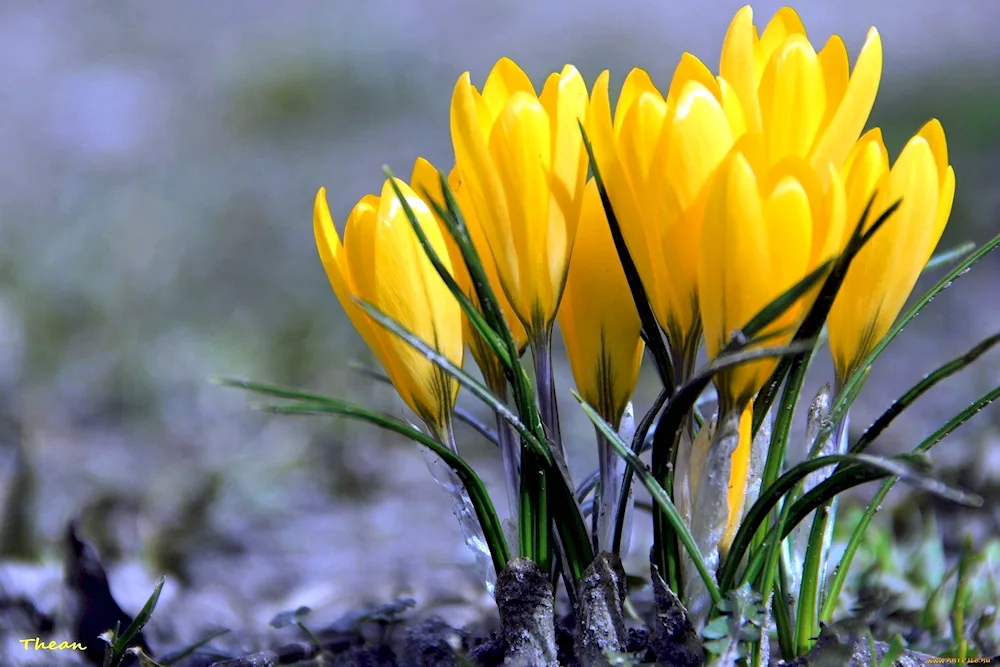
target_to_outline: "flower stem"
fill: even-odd
[[[454,433],[453,420],[449,412],[449,414],[445,423],[438,433],[438,440],[447,447],[454,453],[458,453],[456,440]]]
[[[518,516],[521,457],[520,456],[520,445],[511,426],[499,413],[496,417],[497,427],[497,435],[505,476],[510,513],[510,517],[515,520]],[[506,398],[502,394],[498,394],[502,398]]]
[[[679,596],[683,598],[683,580],[680,563],[681,559],[680,544],[664,512],[658,507],[654,507],[654,559],[667,586]],[[672,494],[673,500],[678,497],[674,488],[674,471],[677,466],[678,449],[683,446],[687,447],[683,440],[693,441],[693,427],[694,421],[692,412],[685,418],[678,432],[670,434],[660,442],[669,443],[670,450],[666,452],[664,447],[657,448],[654,438],[653,471],[659,483]],[[700,336],[691,334],[687,343],[677,348],[671,347],[671,356],[674,361],[674,386],[678,388],[685,385],[693,373],[695,367]]]
[[[549,440],[553,457],[568,486],[574,488],[567,461],[565,450],[562,442],[557,403],[551,351],[552,335],[552,325],[543,328],[535,337],[532,346],[539,414]]]
[[[550,568],[552,548],[549,539],[550,522],[546,484],[546,473],[544,463],[539,460],[540,454],[526,447],[522,452],[523,464],[520,469],[519,518],[518,530],[520,553],[522,557],[526,557],[535,562],[546,573]]]

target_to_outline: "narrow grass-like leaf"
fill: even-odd
[[[572,394],[580,404],[589,419],[627,463],[650,493],[654,502],[664,514],[681,542],[686,548],[714,603],[721,601],[722,596],[713,576],[687,527],[668,494],[632,450],[620,438],[616,432],[574,389]]]
[[[631,490],[634,472],[631,467],[626,466],[618,499],[611,547],[612,553],[620,554],[628,500]],[[669,397],[669,392],[665,386],[659,393],[637,427],[632,444],[632,452],[637,456],[646,448],[647,436],[657,417]]]
[[[780,474],[785,461],[788,439],[795,411],[808,369],[820,349],[818,342],[813,348],[810,355],[800,354],[784,358],[781,363],[788,364],[789,371],[772,429],[761,484],[764,489],[773,484]],[[794,627],[791,621],[792,610],[789,603],[789,580],[785,577],[786,569],[780,556],[781,542],[775,541],[768,546],[764,573],[759,582],[758,587],[762,594],[774,600],[779,642],[784,655],[794,655]],[[766,530],[761,526],[752,537],[750,551],[760,548],[766,536]],[[787,516],[787,503],[775,515],[775,526],[779,532]],[[776,578],[779,595],[773,599]],[[760,437],[755,431],[753,438]],[[810,458],[816,457],[810,452]]]
[[[771,593],[772,609],[780,648],[782,655],[791,657],[795,654],[794,647],[794,628],[791,618],[790,599],[791,593],[788,589],[789,574],[785,571],[785,564],[783,560],[779,560],[779,576],[777,580],[777,591]],[[768,645],[769,640],[765,640]]]
[[[925,458],[916,453],[889,458],[860,454],[846,454],[854,460],[848,466],[840,465],[832,475],[793,503],[790,508],[787,520],[782,527],[780,539],[787,537],[795,526],[822,505],[847,490],[868,482],[894,476],[919,489],[963,505],[974,507],[982,505],[982,498],[975,494],[958,488],[941,481],[923,470],[928,465]],[[750,561],[740,580],[742,582],[752,580],[758,576],[764,563],[766,549],[759,549],[750,555]],[[770,543],[775,536],[775,526],[771,526],[765,542]]]
[[[522,541],[521,546],[530,550],[526,555],[541,565],[549,563],[550,548],[547,533],[549,529],[549,511],[545,506],[550,500],[549,488],[558,488],[556,503],[563,501],[563,489],[570,503],[560,505],[563,515],[555,515],[556,526],[567,552],[567,558],[577,558],[579,554],[569,554],[568,549],[576,547],[580,536],[576,534],[577,528],[582,527],[585,540],[586,529],[571,490],[564,484],[558,485],[552,477],[561,476],[547,442],[535,435],[542,429],[536,412],[527,413],[535,420],[535,430],[531,430],[498,398],[484,385],[473,378],[399,323],[369,303],[355,299],[359,306],[379,324],[405,341],[430,361],[449,374],[512,425],[522,438],[522,442],[537,458],[539,465],[529,476],[521,475],[522,486],[533,485],[538,488],[522,489],[521,525],[519,531]],[[568,583],[568,591],[573,594],[573,586],[578,579],[575,573],[590,564],[571,561],[573,578]],[[522,471],[531,464],[531,454],[524,450]],[[536,503],[527,507],[523,507],[525,501]],[[524,524],[525,519],[536,522],[529,525]],[[529,394],[522,394],[522,398],[530,398]],[[523,413],[528,409],[519,407]]]
[[[536,435],[542,431],[536,410],[519,404],[519,410],[529,415],[534,421],[534,429],[530,429],[501,401],[484,385],[473,378],[403,326],[371,304],[359,299],[354,300],[379,324],[405,341],[429,360],[454,378],[514,427],[526,445],[530,447],[545,465],[542,491],[546,502],[554,502],[559,509],[553,508],[553,512],[562,512],[553,516],[556,520],[556,526],[573,570],[574,582],[593,558],[586,535],[587,531],[571,489],[563,483],[559,483],[554,478],[560,475],[548,446],[543,445],[544,438]],[[534,401],[529,391],[522,389],[522,400]],[[586,558],[589,552],[589,560],[584,563],[573,559]],[[546,530],[548,525],[548,513],[543,517]],[[588,544],[586,548],[580,546],[581,539]],[[542,563],[548,558],[539,555]],[[515,394],[519,391],[515,382]]]
[[[334,397],[249,380],[228,377],[212,376],[209,381],[216,385],[246,390],[251,392],[276,398],[322,404],[341,404],[341,400]]]
[[[466,424],[494,445],[499,446],[499,441],[497,433],[474,415],[463,408],[456,406],[453,411],[456,419]],[[384,384],[392,385],[391,379],[381,370],[356,361],[349,361],[347,367],[363,376]]]
[[[429,361],[457,380],[461,386],[465,388],[505,419],[518,432],[522,439],[547,459],[549,454],[548,449],[539,442],[535,435],[506,404],[501,401],[482,383],[477,380],[395,320],[373,305],[363,300],[355,298],[354,301],[377,323],[403,340],[420,353]]]
[[[829,260],[822,264],[766,306],[751,319],[740,331],[742,335],[751,339],[785,313],[826,275],[834,264],[834,260]]]
[[[691,410],[702,393],[718,372],[746,363],[764,358],[779,357],[797,353],[810,348],[815,341],[799,341],[783,347],[745,348],[756,342],[743,340],[728,345],[714,361],[694,375],[692,379],[679,388],[667,406],[656,426],[653,449],[655,459],[657,451],[657,440],[661,435],[673,438],[670,447],[674,447],[685,417]],[[654,475],[657,468],[654,464]]]
[[[439,176],[444,202],[438,202],[428,192],[423,194],[439,217],[443,220],[449,232],[458,246],[470,275],[471,281],[484,317],[504,337],[504,343],[513,347],[509,330],[506,324],[497,299],[468,230],[456,201],[448,183],[447,177],[443,172],[439,172]]]
[[[820,348],[818,342],[813,347],[809,356],[801,354],[783,358],[780,363],[786,365],[789,370],[775,420],[773,425],[763,472],[761,486],[766,489],[777,479],[785,462],[788,440],[795,412],[807,372]],[[762,583],[762,594],[769,595],[773,589],[773,580],[770,575],[777,573],[777,552],[776,549],[769,562],[768,575]],[[759,547],[764,537],[764,531],[759,529],[754,538],[753,547]],[[777,519],[781,520],[783,514],[779,513]],[[757,409],[757,399],[753,408]],[[756,430],[753,436],[757,437]]]
[[[600,470],[595,470],[590,474],[577,486],[576,493],[577,500],[582,503],[596,488],[599,480],[600,474]]]
[[[465,460],[430,436],[395,418],[343,400],[324,403],[297,403],[264,407],[264,411],[274,414],[291,415],[337,415],[371,423],[383,429],[400,434],[428,448],[441,458],[456,474],[468,493],[481,526],[497,572],[502,571],[511,556],[504,536],[503,529],[484,483]],[[225,381],[228,386],[245,388],[247,383],[235,380]]]
[[[522,557],[528,558],[535,562],[544,573],[550,570],[551,546],[549,542],[550,523],[546,493],[547,479],[544,460],[539,460],[538,453],[528,450],[523,452],[520,470],[519,536],[519,552]]]
[[[549,512],[552,517],[559,535],[560,542],[572,582],[579,582],[585,570],[594,561],[594,554],[590,538],[590,533],[572,491],[565,479],[553,462],[546,462],[546,489]],[[571,596],[576,591],[570,589]]]
[[[842,491],[855,486],[852,481],[858,474],[859,468],[878,472],[880,477],[896,476],[909,485],[949,501],[970,507],[978,507],[982,505],[982,498],[975,494],[944,482],[925,471],[929,464],[926,458],[918,454],[911,454],[891,458],[879,457],[866,454],[850,454],[860,465],[847,468],[841,466],[828,478],[800,498],[792,505],[789,520],[796,524],[827,501],[832,499]]]
[[[821,564],[825,551],[824,538],[830,517],[829,512],[818,509],[815,513],[808,537],[807,546],[803,562],[800,586],[797,599],[794,644],[796,656],[804,655],[809,651],[819,633],[818,617],[823,574]],[[772,549],[781,541],[771,544]],[[822,507],[826,508],[830,505],[825,503]]]
[[[888,493],[900,478],[891,476],[881,486],[872,502],[868,506],[848,540],[839,565],[834,572],[820,615],[820,620],[827,623],[832,618],[836,604],[845,583],[847,574],[867,529]],[[912,452],[919,454],[924,454],[1000,396],[1000,384],[978,398],[920,443]]]
[[[657,321],[635,264],[628,248],[616,216],[589,139],[582,121],[578,121],[583,141],[597,188],[600,195],[617,254],[625,274],[629,288],[639,316],[646,344],[653,356],[657,370],[664,388],[668,389],[668,395],[674,392],[674,364]]]
[[[938,621],[938,614],[940,602],[943,597],[946,587],[950,582],[958,573],[959,564],[957,562],[953,567],[948,570],[942,577],[939,584],[931,591],[921,616],[920,626],[925,630],[932,631],[936,628]]]
[[[426,255],[443,281],[456,299],[474,329],[500,361],[503,366],[509,367],[511,363],[507,348],[499,334],[491,327],[472,301],[457,283],[453,276],[436,252],[423,230],[412,208],[403,193],[390,169],[386,165],[383,169],[409,222],[419,241]],[[425,192],[420,194],[425,200],[430,199],[429,193]]]
[[[866,360],[854,373],[838,396],[827,422],[820,430],[810,448],[810,454],[814,453],[817,446],[827,438],[840,421],[859,392],[871,369],[871,364],[878,355],[916,313],[940,291],[946,288],[953,280],[964,272],[996,245],[996,238],[978,252],[969,257],[944,278],[901,319],[879,343]],[[864,225],[860,224],[841,259],[848,259],[844,266],[835,268],[820,294],[825,293],[830,282],[838,278],[842,281],[846,273],[851,258],[864,244],[887,219],[898,203],[888,209],[865,234],[855,243],[858,231]],[[755,429],[758,419],[762,419],[776,391],[789,368],[799,360],[794,358],[782,363],[774,373],[755,403]],[[957,372],[956,367],[925,384],[916,386],[914,393],[908,393],[896,408],[898,412],[892,413],[893,408],[885,415],[886,419],[881,421],[880,428],[873,431],[873,436],[888,425],[896,415],[935,383],[952,372]],[[807,615],[800,618],[797,631],[799,635],[798,648],[802,649],[803,637],[813,631],[815,623],[809,616],[817,607],[817,600],[799,599],[799,611]],[[821,327],[832,302],[836,295],[836,290],[832,291],[825,313],[813,320],[812,315],[822,303],[820,298],[799,332],[812,333],[812,327]],[[820,563],[814,543],[810,543],[810,547],[807,551],[806,569]],[[775,571],[773,554],[768,562],[764,580],[761,584],[765,590],[770,586],[770,578]],[[813,526],[828,519],[826,513],[817,513]],[[809,586],[807,581],[805,592],[814,592],[818,594],[818,589]],[[855,446],[852,451],[860,451],[872,440],[867,440],[861,447]],[[808,572],[803,572],[804,579],[813,576]],[[785,515],[783,511],[778,523]],[[772,543],[772,550],[778,545]]]
[[[156,584],[152,593],[143,607],[133,621],[124,632],[120,636],[116,634],[114,650],[116,658],[120,659],[131,641],[145,626],[149,621],[158,601],[165,582],[165,578],[161,577]]]
[[[229,633],[230,629],[223,629],[212,633],[200,640],[184,648],[170,654],[160,660],[165,667],[169,667],[174,664],[193,654],[200,649],[215,639]]]
[[[843,463],[850,465],[860,461],[850,454],[832,454],[804,460],[785,473],[769,487],[761,491],[757,500],[746,514],[734,539],[728,555],[719,571],[719,583],[724,591],[734,587],[735,575],[738,567],[750,545],[751,539],[759,527],[763,525],[772,509],[803,480],[811,473],[822,468]]]
[[[862,452],[888,427],[895,418],[910,406],[921,396],[941,381],[962,370],[971,364],[1000,341],[1000,332],[985,339],[962,355],[948,362],[926,376],[907,391],[890,406],[862,435],[851,449],[852,452]]]
[[[486,323],[496,331],[502,340],[507,355],[499,357],[513,389],[514,400],[521,417],[516,415],[484,386],[476,381],[403,327],[370,304],[360,304],[379,324],[401,337],[431,361],[455,378],[515,428],[525,444],[538,455],[539,470],[527,481],[538,488],[528,490],[537,503],[547,504],[552,499],[565,511],[572,508],[572,512],[557,517],[556,525],[574,573],[573,583],[593,558],[592,553],[567,553],[578,546],[577,529],[582,526],[584,536],[586,530],[571,490],[553,480],[553,459],[545,438],[532,389],[525,372],[518,361],[519,354],[480,259],[444,173],[438,172],[444,201],[443,206],[427,193],[422,193],[443,221],[461,251]],[[548,512],[544,511],[544,516],[538,516],[532,533],[538,539],[534,541],[546,554],[534,553],[540,565],[547,561],[549,548],[547,540]],[[537,514],[543,508],[536,504],[531,510]],[[583,565],[575,559],[582,558],[589,558]],[[524,523],[520,534],[526,533]],[[530,459],[526,451],[523,456]]]
[[[897,633],[892,639],[886,652],[876,667],[893,667],[897,664],[897,660],[902,656],[905,647],[902,637]],[[877,659],[877,651],[871,650],[873,661]],[[874,640],[869,632],[870,646],[874,646]]]
[[[982,555],[977,556],[973,550],[972,536],[967,534],[963,544],[963,548],[959,559],[956,586],[950,615],[953,646],[952,651],[954,656],[960,661],[964,661],[968,656],[969,648],[965,620],[965,609],[971,595],[969,578],[972,570],[981,559]]]
[[[479,305],[486,320],[501,336],[511,363],[503,368],[513,389],[513,397],[519,413],[533,431],[538,442],[545,440],[532,387],[526,372],[518,361],[521,352],[516,345],[469,232],[457,202],[444,173],[439,171],[438,175],[444,202],[438,202],[428,194],[428,201],[443,221],[459,248],[472,282]]]
[[[657,423],[653,441],[652,474],[659,483],[671,486],[670,467],[686,420],[700,396],[716,373],[726,368],[758,358],[802,352],[815,342],[796,342],[794,348],[746,349],[759,341],[754,338],[789,309],[823,277],[831,262],[826,262],[762,308],[740,331],[736,332],[711,365],[675,391]],[[679,590],[680,582],[674,575],[677,570],[673,566],[676,553],[676,542],[670,537],[666,518],[658,511],[654,517],[654,561],[672,589]],[[761,337],[772,337],[774,333],[763,333]]]

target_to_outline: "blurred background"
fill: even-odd
[[[590,82],[609,67],[614,91],[632,66],[643,66],[664,90],[683,50],[691,51],[716,71],[723,35],[740,2],[547,0],[469,3],[458,0],[258,1],[6,0],[0,4],[0,374],[0,487],[4,492],[0,596],[24,592],[44,604],[56,604],[60,539],[70,518],[78,517],[108,563],[116,596],[134,614],[161,573],[169,574],[163,601],[179,625],[154,618],[152,641],[190,641],[202,624],[262,628],[273,613],[305,603],[334,616],[405,594],[464,623],[490,604],[477,585],[446,494],[434,485],[412,443],[343,421],[262,417],[249,396],[210,384],[211,375],[234,375],[332,393],[403,415],[391,391],[349,370],[350,360],[372,361],[331,292],[313,244],[310,207],[322,184],[339,229],[355,200],[381,187],[383,163],[406,176],[418,154],[447,170],[452,162],[447,110],[454,81],[467,69],[478,86],[500,56],[513,57],[536,82],[572,61]],[[954,212],[941,249],[1000,232],[1000,87],[1000,19],[995,0],[834,0],[800,3],[798,9],[817,49],[833,32],[843,36],[853,61],[871,24],[882,34],[885,55],[882,85],[871,124],[882,125],[892,154],[932,116],[943,121],[958,181]],[[881,360],[851,419],[861,429],[922,375],[1000,328],[1000,257],[993,257],[936,300]],[[982,492],[998,488],[1000,412],[992,408],[934,451],[946,477]],[[908,448],[999,379],[994,353],[926,398],[882,439],[883,452]],[[564,414],[578,477],[594,464],[592,435],[568,393],[572,381],[559,350]],[[505,511],[498,456],[470,431],[462,431],[460,446],[497,492],[497,507]],[[997,530],[996,509],[981,511],[969,525],[981,534]],[[637,412],[655,397],[655,379],[647,373],[636,394]],[[762,28],[781,2],[755,2],[756,23]],[[828,363],[815,370],[814,386],[830,379]]]

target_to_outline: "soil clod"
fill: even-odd
[[[593,563],[587,568],[580,583],[575,638],[575,650],[577,659],[582,667],[602,667],[608,664],[608,654],[626,651],[628,637],[626,632],[623,608],[626,592],[626,576],[619,556],[609,553],[603,553],[598,555]]]
[[[525,558],[518,558],[511,561],[499,575],[495,591],[504,639],[507,645],[507,652],[504,664],[514,667],[558,667],[555,632],[553,591],[547,577],[535,563]]]
[[[668,588],[651,557],[650,568],[656,613],[649,646],[654,653],[657,662],[678,667],[701,667],[705,662],[704,653],[701,642],[684,606],[674,592]]]

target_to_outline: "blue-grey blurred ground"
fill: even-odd
[[[207,383],[213,373],[244,376],[331,392],[402,414],[390,391],[349,372],[348,360],[369,358],[330,290],[314,249],[309,215],[316,188],[325,184],[338,224],[361,195],[379,189],[383,163],[406,175],[417,154],[449,166],[448,103],[454,80],[467,68],[480,83],[497,56],[513,56],[536,81],[568,60],[590,80],[605,67],[619,83],[630,66],[642,65],[664,86],[682,50],[692,51],[712,67],[737,1],[679,2],[518,1],[502,3],[351,1],[6,1],[0,6],[0,380],[8,410],[21,421],[38,482],[34,526],[49,563],[66,521],[109,492],[126,500],[112,515],[121,555],[112,565],[113,583],[125,607],[135,611],[150,588],[164,540],[191,556],[191,594],[171,580],[163,599],[183,625],[159,630],[165,640],[187,641],[199,623],[263,626],[273,612],[305,603],[334,615],[406,592],[448,606],[459,623],[487,600],[475,586],[447,498],[433,483],[411,444],[364,427],[338,422],[265,419],[249,410],[247,396]],[[1000,148],[1000,20],[995,0],[867,2],[806,2],[799,8],[817,46],[832,32],[843,34],[853,58],[872,23],[882,32],[886,65],[873,121],[884,125],[893,152],[931,116],[946,125],[959,190],[945,247],[970,238],[981,242],[998,231]],[[934,302],[885,356],[852,417],[864,425],[924,372],[1000,328],[997,287],[1000,263],[993,259]],[[927,399],[886,437],[888,447],[909,446],[1000,377],[995,354]],[[953,468],[973,460],[983,476],[996,475],[998,413],[993,409],[937,450],[937,461]],[[221,480],[217,499],[207,507],[209,528],[229,539],[178,541],[168,529],[182,505],[215,472]],[[590,432],[564,393],[575,466],[581,472],[592,464]],[[499,494],[499,463],[487,447],[465,432],[461,445]],[[11,589],[48,574],[0,565],[0,583]],[[653,378],[645,376],[636,396],[640,408],[653,397]],[[8,480],[13,458],[0,447],[0,480]],[[780,3],[757,2],[758,23],[764,23]],[[564,389],[571,381],[560,360]]]

